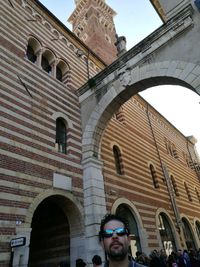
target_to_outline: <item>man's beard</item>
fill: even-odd
[[[113,249],[111,244],[110,248],[106,251],[106,252],[109,259],[113,261],[121,261],[125,259],[128,253],[128,249],[125,245],[125,248],[121,243],[120,245],[120,249]]]

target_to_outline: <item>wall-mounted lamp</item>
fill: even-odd
[[[77,57],[81,58],[79,57],[85,56],[86,57],[86,61],[87,73],[88,81],[90,79],[89,64],[89,55],[90,53],[88,49],[88,52],[87,57],[82,50],[78,49],[77,50],[76,52],[75,52],[77,56]]]
[[[17,224],[15,225],[21,225],[22,223],[23,222],[19,219],[16,219],[15,223]]]
[[[82,57],[84,54],[85,53],[81,50],[77,49],[76,54],[78,57]]]

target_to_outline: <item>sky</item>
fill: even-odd
[[[198,141],[196,145],[199,156],[200,154],[200,119],[198,119],[200,112],[200,96],[188,89],[183,87],[166,85],[168,86],[159,86],[148,89],[139,94],[144,98],[158,111],[181,132],[186,136],[190,136],[193,135]],[[124,35],[127,40],[127,49],[129,49],[135,45],[163,24],[162,22],[151,4],[149,0],[106,0],[106,3],[115,10],[117,14],[114,18],[115,25],[118,36]],[[75,0],[40,0],[41,3],[48,9],[64,24],[72,31],[71,25],[67,21],[67,20],[75,8]]]

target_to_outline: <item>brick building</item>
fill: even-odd
[[[69,19],[73,26],[74,34],[69,30],[50,12],[38,1],[26,0],[17,0],[13,1],[1,1],[1,52],[0,159],[0,234],[0,266],[57,266],[62,260],[74,266],[75,258],[81,257],[91,264],[91,253],[101,252],[96,238],[88,255],[85,246],[89,235],[87,225],[88,218],[85,209],[86,197],[83,180],[81,111],[77,90],[87,82],[92,88],[94,80],[91,78],[102,70],[117,57],[116,43],[116,35],[113,19],[115,12],[102,0],[76,1],[76,8]],[[119,109],[113,111],[113,117],[109,122],[102,137],[101,148],[106,206],[108,211],[119,213],[128,218],[131,226],[131,247],[133,255],[137,249],[148,253],[154,248],[165,248],[167,252],[179,248],[198,248],[200,244],[200,206],[199,164],[195,149],[195,137],[187,138],[172,125],[141,97],[137,95],[132,97]]]

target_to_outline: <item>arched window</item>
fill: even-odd
[[[152,179],[154,187],[157,188],[159,188],[159,184],[156,172],[154,167],[151,163],[150,166],[149,166]]]
[[[175,177],[174,179],[173,175],[170,176],[171,180],[173,189],[175,196],[179,196],[180,195],[179,192],[176,182]]]
[[[169,154],[170,152],[169,151],[169,147],[167,138],[164,137],[164,141],[167,153]]]
[[[62,153],[66,154],[67,135],[67,131],[65,123],[63,119],[61,118],[57,118],[56,123],[56,145],[57,151]]]
[[[200,241],[200,222],[196,221],[195,225],[196,227],[196,231],[199,239]]]
[[[41,48],[41,46],[38,40],[33,37],[30,37],[28,41],[28,43],[26,51],[26,55],[27,59],[33,63],[35,63],[37,60],[37,55]]]
[[[63,78],[62,70],[61,70],[59,66],[56,66],[56,79],[57,79],[62,82]]]
[[[183,228],[184,235],[187,248],[187,250],[191,250],[191,249],[195,250],[196,249],[195,244],[194,242],[192,233],[190,229],[188,221],[184,218],[182,218]]]
[[[123,108],[124,107],[120,107],[118,111],[115,113],[116,117],[116,121],[117,120],[122,123],[125,123],[126,121],[125,114]]]
[[[119,148],[115,145],[113,147],[113,152],[115,163],[116,173],[121,175],[123,174],[122,161],[121,153]]]
[[[137,251],[141,251],[141,247],[140,240],[137,223],[134,216],[130,210],[125,204],[120,204],[116,211],[116,214],[124,218],[128,221],[130,230],[131,244],[131,255],[135,257],[136,250]]]
[[[55,57],[53,53],[49,50],[45,50],[42,55],[41,65],[43,70],[50,74],[51,74],[52,70],[52,65],[55,59]]]
[[[179,158],[177,150],[174,144],[170,145],[172,146],[172,153],[174,158],[178,159]]]
[[[42,58],[41,65],[44,71],[48,72],[46,73],[51,73],[52,68],[47,57],[44,55],[42,55]]]
[[[192,197],[191,196],[190,191],[186,182],[184,182],[184,184],[187,196],[188,196],[188,200],[191,201],[192,201]]]
[[[195,190],[197,197],[199,204],[200,202],[200,195],[196,187],[195,186]]]
[[[26,55],[28,59],[29,60],[34,63],[36,62],[37,58],[37,56],[36,56],[33,48],[29,45],[27,47]]]
[[[158,224],[159,231],[161,238],[163,246],[168,256],[169,255],[170,255],[172,251],[176,251],[175,239],[174,238],[171,227],[169,223],[169,221],[165,213],[160,213],[158,218],[159,220],[159,226]]]
[[[62,82],[62,83],[67,84],[69,79],[69,68],[68,64],[63,60],[61,58],[56,66],[56,79],[57,79]]]
[[[173,151],[171,142],[169,140],[168,146],[170,155],[173,156]]]

